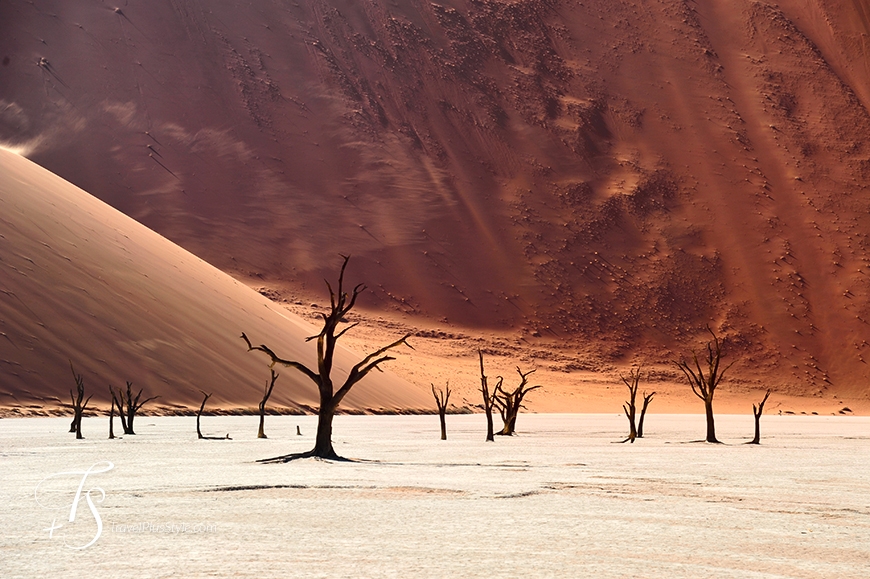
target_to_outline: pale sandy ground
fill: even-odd
[[[106,420],[84,420],[85,441],[76,441],[66,431],[68,421],[58,418],[0,419],[0,454],[4,463],[0,493],[0,556],[4,577],[325,577],[597,577],[803,579],[866,577],[870,548],[869,419],[862,417],[764,417],[762,446],[743,445],[752,430],[751,417],[719,417],[720,446],[695,443],[704,428],[699,415],[657,415],[649,418],[646,438],[633,445],[613,444],[624,435],[623,418],[613,415],[522,415],[517,437],[484,443],[482,416],[448,416],[449,441],[439,442],[436,417],[343,416],[336,419],[335,442],[340,453],[364,462],[339,463],[311,460],[281,465],[257,465],[254,460],[311,446],[314,417],[270,417],[266,425],[269,440],[257,440],[255,417],[206,417],[202,426],[210,434],[232,433],[231,441],[196,441],[192,417],[143,418],[136,436],[105,440]],[[90,548],[74,551],[96,536],[96,522],[83,497],[74,522],[67,520],[80,475],[46,478],[58,472],[82,470],[106,460],[115,468],[85,480],[104,529]]]

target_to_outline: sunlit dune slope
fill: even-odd
[[[666,364],[704,341],[708,323],[739,361],[731,376],[793,395],[867,394],[870,381],[868,242],[870,231],[870,71],[865,50],[870,29],[866,2],[823,0],[584,0],[301,0],[297,2],[159,1],[115,5],[92,2],[7,0],[0,8],[0,140],[239,279],[307,302],[322,289],[322,278],[334,275],[336,253],[353,253],[356,270],[372,290],[370,307],[427,322],[517,334],[531,342],[569,344],[603,363],[620,367],[639,362]]]
[[[248,351],[239,334],[244,330],[257,344],[266,343],[285,358],[298,359],[314,367],[314,343],[303,341],[316,330],[247,287],[83,191],[20,156],[0,149],[0,406],[28,412],[28,407],[66,402],[74,383],[69,361],[83,375],[87,395],[94,394],[94,403],[106,406],[109,385],[123,386],[128,379],[147,396],[161,396],[150,408],[199,405],[202,390],[213,394],[208,408],[256,408],[270,374],[264,354]],[[348,410],[418,408],[429,403],[423,392],[390,374],[376,372],[359,383],[346,399]],[[278,367],[279,377],[269,406],[291,409],[318,403],[314,384],[294,370]],[[337,378],[362,358],[346,350],[338,352]]]

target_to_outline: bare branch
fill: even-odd
[[[378,357],[386,352],[403,344],[413,350],[414,348],[407,341],[411,334],[406,335],[392,343],[370,354],[352,368],[344,384],[336,393],[334,397],[335,404],[337,405],[355,384],[365,377],[371,370],[376,369],[380,370],[379,364],[396,358],[389,356]]]
[[[277,356],[271,349],[264,345],[254,347],[251,342],[244,332],[240,335],[248,346],[248,351],[258,350],[263,352],[270,356],[271,360],[270,368],[273,368],[276,363],[289,367],[295,368],[304,374],[317,384],[319,388],[321,383],[320,376],[301,363],[293,361],[285,360]]]
[[[345,328],[335,336],[336,341],[337,340],[342,337],[345,333],[357,326],[359,325],[359,322],[354,322],[347,327]]]

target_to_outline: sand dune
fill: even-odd
[[[539,348],[568,344],[594,367],[666,363],[699,344],[709,323],[739,359],[732,376],[744,384],[798,396],[868,396],[868,281],[870,85],[864,47],[870,30],[865,3],[824,0],[591,1],[325,0],[256,4],[190,0],[109,5],[82,2],[9,0],[0,6],[0,140],[237,278],[295,302],[317,299],[323,278],[335,274],[330,255],[352,251],[359,277],[372,288],[370,306],[378,312],[407,315],[418,323],[512,333]]]
[[[315,332],[314,327],[104,203],[22,157],[0,149],[0,397],[0,407],[28,414],[67,401],[73,381],[69,361],[84,378],[87,394],[94,394],[94,404],[106,407],[109,384],[122,387],[127,379],[150,395],[161,396],[150,409],[171,411],[179,405],[199,405],[201,390],[214,393],[208,408],[256,408],[269,375],[266,360],[257,353],[249,353],[239,336],[243,330],[257,343],[267,343],[283,357],[300,359],[314,367],[314,345],[303,340]],[[388,373],[368,377],[348,395],[346,409],[420,408],[429,401],[425,392]],[[278,369],[280,374],[270,406],[290,410],[318,403],[315,386],[291,369]],[[341,350],[337,366],[340,376],[361,358],[347,350]]]

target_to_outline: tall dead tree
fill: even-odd
[[[366,289],[364,284],[357,284],[349,294],[344,289],[344,274],[349,260],[349,256],[344,256],[339,276],[337,292],[326,282],[330,297],[330,310],[328,314],[322,312],[323,326],[319,334],[309,337],[306,341],[317,340],[317,373],[298,361],[282,359],[271,349],[264,345],[254,346],[244,332],[240,337],[246,342],[249,351],[256,350],[266,353],[271,359],[270,367],[279,364],[298,370],[316,384],[319,394],[318,425],[314,448],[306,452],[290,454],[263,460],[259,462],[285,462],[300,458],[313,457],[340,460],[332,445],[332,428],[334,416],[342,400],[356,384],[373,370],[381,370],[380,365],[396,358],[386,355],[388,351],[404,344],[411,348],[407,341],[410,333],[368,355],[351,369],[343,384],[336,391],[331,375],[337,340],[358,324],[353,323],[339,331],[338,327],[353,308],[360,293]]]
[[[134,398],[132,392],[132,382],[126,381],[126,393],[120,388],[117,389],[118,398],[116,399],[114,391],[110,385],[110,392],[112,392],[112,398],[115,399],[124,434],[131,435],[135,435],[133,424],[136,413],[147,403],[160,397],[154,396],[139,402],[143,391],[142,388]]]
[[[485,374],[483,356],[481,350],[478,349],[480,365],[481,385],[481,392],[483,397],[484,407],[487,423],[487,430],[486,441],[494,441],[493,409],[496,403],[496,395],[500,392],[503,381],[501,376],[497,376],[496,386],[491,392],[488,385],[488,378]]]
[[[271,367],[270,369],[271,379],[264,389],[264,396],[259,404],[259,417],[260,415],[258,434],[258,438],[267,438],[264,432],[264,428],[265,406],[272,392],[277,379],[279,375]]]
[[[434,385],[430,383],[432,392],[435,399],[439,414],[441,431],[441,440],[447,440],[446,421],[446,411],[451,391],[449,387],[449,381],[447,381],[446,387],[446,391],[439,389],[437,392]]]
[[[623,404],[623,410],[629,422],[629,436],[621,442],[628,442],[633,443],[638,436],[638,431],[636,423],[636,400],[639,384],[642,374],[642,368],[631,368],[628,378],[620,374],[620,378],[629,390],[629,400]]]
[[[77,439],[83,439],[81,432],[81,424],[83,413],[92,395],[84,401],[84,387],[82,375],[76,373],[70,360],[70,365],[76,384],[76,395],[70,389],[71,403],[74,413],[74,417],[71,424],[69,433],[75,432]]]
[[[760,444],[760,419],[763,412],[764,405],[769,397],[771,390],[767,390],[765,395],[757,407],[753,403],[753,413],[755,421],[755,429],[754,438],[747,444]]]
[[[713,400],[716,389],[733,362],[723,369],[720,369],[722,354],[720,341],[708,325],[707,329],[713,339],[706,344],[706,355],[704,361],[706,373],[696,351],[692,350],[692,363],[683,360],[674,362],[686,377],[694,394],[705,403],[706,418],[706,442],[713,443],[718,443],[715,432],[713,409]]]
[[[494,394],[495,404],[499,412],[503,422],[503,429],[495,434],[500,435],[505,435],[510,436],[514,434],[516,429],[516,422],[519,411],[522,407],[522,402],[524,398],[528,393],[541,387],[542,385],[528,386],[528,377],[537,370],[532,369],[524,374],[518,366],[516,369],[521,379],[520,383],[512,392],[505,391],[501,382],[500,386]]]
[[[644,391],[642,395],[643,397],[643,402],[641,412],[638,420],[637,427],[637,438],[643,438],[643,430],[645,415],[647,411],[648,407],[653,397],[657,394],[654,390],[652,393],[648,394]]]

